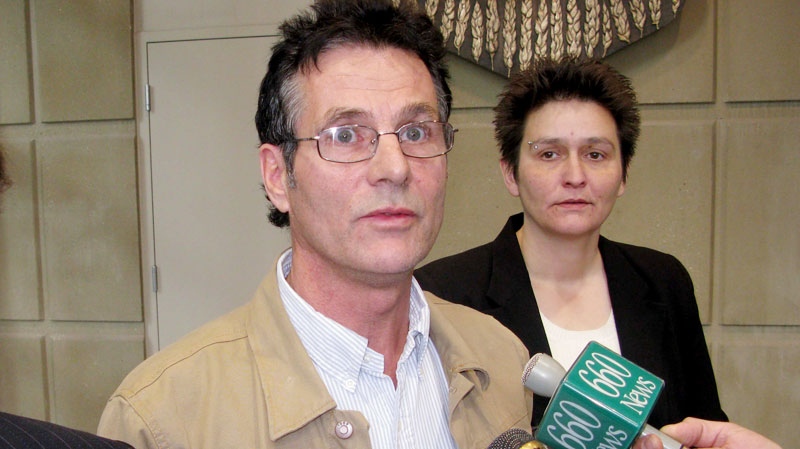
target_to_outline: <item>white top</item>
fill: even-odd
[[[619,354],[621,353],[613,312],[609,313],[606,323],[596,329],[578,331],[565,329],[548,320],[540,311],[540,314],[551,352],[551,356],[562,365],[565,369],[569,369],[589,342],[596,341],[606,347]]]

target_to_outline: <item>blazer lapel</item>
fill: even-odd
[[[625,256],[617,244],[601,237],[599,246],[605,269],[622,355],[638,364],[649,364],[645,361],[654,359],[653,355],[658,354],[663,350],[663,329],[666,322],[666,308],[653,297],[654,293],[648,283]],[[642,366],[651,371],[660,367],[652,366]]]
[[[485,311],[503,323],[519,337],[528,349],[531,355],[540,352],[551,353],[546,337],[536,301],[531,286],[527,269],[516,236],[516,232],[522,225],[523,217],[521,213],[510,217],[504,228],[492,243],[491,278],[487,295],[493,303],[497,304],[498,308]]]

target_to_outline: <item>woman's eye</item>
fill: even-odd
[[[592,151],[588,153],[588,157],[593,160],[602,160],[604,157],[603,153],[598,151]]]

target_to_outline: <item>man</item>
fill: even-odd
[[[485,448],[495,437],[512,427],[530,429],[531,398],[521,386],[520,375],[529,354],[511,332],[487,316],[424,294],[411,276],[413,268],[428,254],[442,222],[447,172],[446,153],[452,148],[454,129],[447,123],[451,102],[442,37],[427,17],[408,6],[393,7],[387,0],[323,0],[281,26],[282,40],[275,46],[261,87],[256,122],[261,142],[260,153],[264,187],[271,205],[270,220],[278,226],[290,226],[292,248],[280,256],[250,303],[210,323],[140,364],[124,381],[106,405],[98,433],[127,441],[138,448]]]
[[[53,448],[90,449],[132,449],[129,445],[119,441],[108,440],[86,432],[80,431],[55,424],[30,418],[0,412],[0,447],[7,449]],[[2,169],[2,155],[0,155],[0,169]],[[3,181],[3,174],[0,170],[0,181]]]

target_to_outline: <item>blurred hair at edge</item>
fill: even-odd
[[[11,180],[6,170],[5,157],[2,151],[0,151],[0,193],[4,192],[7,189],[11,186]]]

